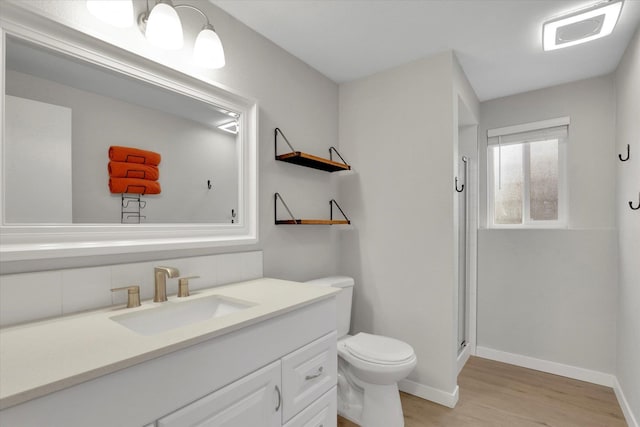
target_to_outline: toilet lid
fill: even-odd
[[[409,344],[392,338],[364,333],[359,333],[354,336],[346,340],[344,344],[347,350],[354,356],[363,360],[376,363],[387,364],[395,364],[404,362],[414,357],[414,350]]]

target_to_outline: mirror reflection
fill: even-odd
[[[13,37],[7,37],[6,56],[4,170],[5,222],[11,224],[40,224],[193,223],[232,223],[238,218],[241,143],[238,124],[242,119],[239,113],[58,53]]]

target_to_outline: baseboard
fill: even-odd
[[[459,389],[457,384],[453,392],[447,392],[424,385],[407,379],[403,379],[398,384],[399,390],[439,404],[450,408],[454,408],[459,398]]]
[[[616,381],[617,381],[614,375],[572,366],[545,360],[502,351],[479,346],[476,346],[476,356],[497,361],[549,373],[613,388]]]
[[[624,415],[626,421],[629,427],[640,427],[638,422],[632,411],[630,406],[624,394],[621,386],[616,377],[615,379],[613,388]]]
[[[457,372],[459,375],[461,371],[469,359],[471,355],[471,349],[469,345],[466,345],[460,354],[458,355],[457,360]]]

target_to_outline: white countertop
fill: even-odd
[[[121,306],[0,329],[0,410],[9,407],[187,347],[268,319],[322,299],[329,298],[337,292],[336,288],[315,286],[275,279],[264,278],[245,282],[196,291],[186,298],[170,297],[167,303],[143,302],[141,307],[128,309]],[[161,304],[178,303],[211,295],[219,295],[251,302],[257,305],[217,318],[213,318],[153,335],[140,335],[109,318],[117,315],[153,308]]]

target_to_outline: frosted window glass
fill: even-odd
[[[494,210],[495,216],[494,220],[496,224],[521,224],[523,216],[522,208],[523,204],[523,156],[522,152],[523,148],[522,144],[516,144],[499,147],[493,147],[494,183]]]
[[[530,184],[530,215],[532,220],[558,220],[558,140],[547,140],[534,142],[530,144],[530,172],[529,176]]]

